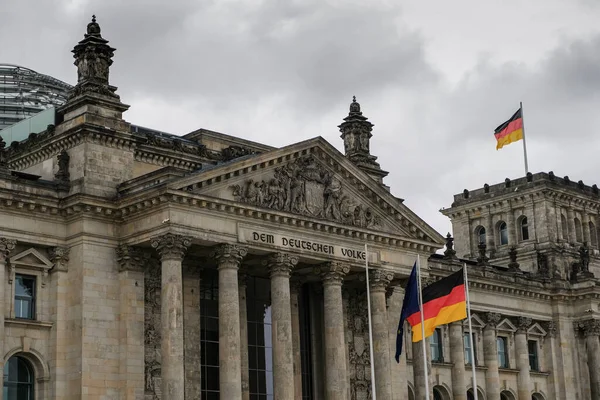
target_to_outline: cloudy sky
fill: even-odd
[[[81,39],[92,14],[96,13],[104,36],[117,50],[111,72],[111,82],[118,87],[122,100],[132,106],[125,116],[129,122],[181,135],[202,127],[280,147],[320,135],[343,151],[337,126],[347,113],[352,96],[356,95],[365,115],[375,124],[371,150],[390,174],[386,179],[393,193],[442,234],[450,230],[450,224],[437,210],[450,205],[456,193],[524,175],[523,152],[521,141],[496,152],[493,128],[511,116],[523,100],[530,172],[554,171],[557,175],[599,184],[600,110],[600,5],[596,0],[421,0],[417,1],[397,0],[96,0],[5,0],[0,11],[0,62],[19,64],[75,84],[76,72],[69,50]]]

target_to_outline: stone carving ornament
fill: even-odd
[[[188,248],[191,244],[191,238],[187,236],[178,235],[170,233],[165,234],[156,238],[151,241],[151,246],[156,249],[162,260],[163,259],[173,259],[182,260]]]
[[[17,242],[13,239],[0,238],[0,262],[4,262],[7,260],[10,253],[15,247]]]
[[[144,340],[145,362],[145,400],[156,400],[160,399],[161,381],[161,334],[160,330],[161,326],[161,275],[158,263],[154,260],[149,260],[144,278],[144,330],[145,336]]]
[[[350,364],[349,374],[351,391],[350,396],[350,400],[366,400],[371,399],[370,368],[371,368],[369,348],[368,324],[366,291],[349,293],[347,305],[347,315],[349,335],[348,336],[348,356]]]
[[[345,191],[341,181],[330,172],[324,168],[311,156],[304,156],[276,169],[271,179],[256,181],[249,179],[243,183],[230,186],[237,201],[243,202],[262,207],[305,215],[311,217],[327,219],[345,224],[367,228],[374,228],[380,226],[380,218],[369,208],[361,204],[356,203]]]

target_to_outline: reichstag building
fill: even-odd
[[[545,172],[457,193],[443,213],[452,220],[454,237],[440,235],[394,196],[383,181],[387,174],[369,150],[374,128],[354,99],[339,120],[344,154],[320,137],[277,148],[204,129],[177,136],[128,124],[122,114],[128,109],[108,80],[114,52],[94,18],[73,50],[78,79],[47,125],[22,140],[0,141],[0,277],[0,349],[2,353],[4,400],[81,399],[176,400],[180,399],[269,400],[368,400],[375,387],[378,400],[425,399],[424,382],[429,379],[432,400],[469,399],[500,400],[600,400],[600,291],[595,277],[599,272],[600,196],[596,187]],[[473,313],[471,336],[466,321],[439,327],[428,340],[426,358],[406,327],[405,350],[397,364],[394,359],[396,332],[406,281],[417,256],[422,260],[424,283],[433,282],[467,265]],[[369,280],[374,358],[370,358],[365,263],[370,262]],[[474,364],[478,387],[471,383]]]

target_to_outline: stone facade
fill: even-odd
[[[57,111],[57,124],[23,142],[9,144],[0,154],[0,349],[8,372],[4,395],[13,400],[15,387],[31,391],[33,399],[283,399],[368,400],[376,389],[377,399],[425,399],[424,379],[438,399],[465,399],[471,386],[470,357],[465,353],[464,322],[441,327],[438,336],[427,339],[427,354],[423,355],[419,342],[411,346],[408,327],[399,364],[394,360],[397,326],[406,280],[417,257],[421,257],[424,279],[431,282],[467,265],[471,282],[477,390],[489,398],[586,399],[600,396],[598,314],[594,274],[598,265],[594,187],[566,184],[545,174],[526,177],[517,194],[511,185],[494,196],[463,193],[445,213],[453,220],[457,249],[407,208],[382,181],[386,175],[370,152],[373,129],[355,98],[339,129],[346,149],[343,155],[321,137],[277,148],[202,129],[180,137],[132,126],[122,118],[127,108],[108,81],[114,53],[94,17],[73,53],[79,78],[66,104]],[[491,235],[482,247],[473,244],[475,228],[499,223],[506,220],[510,246],[498,245]],[[513,223],[521,223],[526,215],[530,236],[519,241]],[[16,377],[8,370],[19,365],[30,370],[31,382]],[[369,262],[369,298],[364,267]],[[445,255],[434,254],[447,243]],[[372,337],[368,331],[370,302]]]

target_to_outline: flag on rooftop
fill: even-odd
[[[497,141],[496,150],[500,149],[504,146],[509,144],[523,139],[523,129],[522,106],[514,114],[511,118],[500,125],[495,129],[494,135]]]

